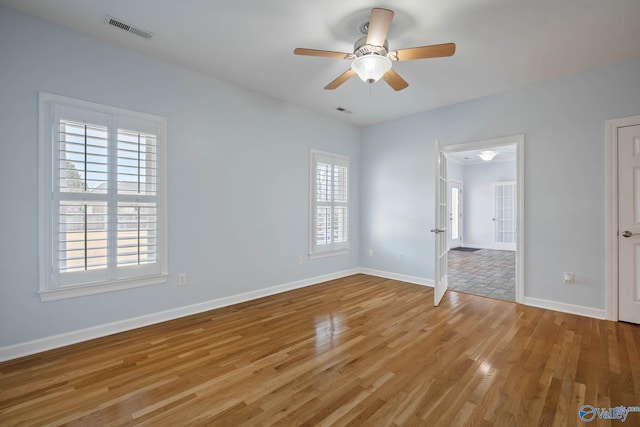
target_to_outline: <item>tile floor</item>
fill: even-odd
[[[484,249],[474,252],[467,252],[455,250],[449,251],[448,274],[448,288],[455,291],[459,291],[511,301],[515,301],[515,252]]]

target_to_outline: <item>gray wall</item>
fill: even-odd
[[[194,72],[125,50],[0,7],[0,201],[0,347],[219,298],[357,267],[359,263],[359,129],[238,88]],[[168,231],[170,280],[167,284],[60,301],[41,303],[37,294],[38,284],[38,90],[166,117],[168,121]],[[308,260],[308,188],[309,150],[315,148],[351,156],[351,254]],[[187,272],[190,284],[177,288],[176,273]],[[305,255],[304,265],[296,263],[299,255]]]
[[[494,245],[494,224],[492,219],[495,212],[492,185],[497,182],[506,182],[517,181],[516,161],[506,162],[489,162],[481,164],[465,165],[463,169],[463,245],[485,247]]]
[[[525,133],[526,266],[525,295],[601,309],[605,300],[605,174],[604,123],[606,119],[640,114],[640,59],[360,129],[154,59],[110,45],[0,7],[0,202],[0,347],[344,270],[359,266],[429,279],[433,277],[433,236],[427,231],[433,227],[434,139],[451,144]],[[38,295],[38,219],[37,94],[39,90],[167,117],[168,121],[169,266],[172,276],[167,284],[41,304]],[[308,251],[308,157],[311,147],[351,156],[351,253],[347,256],[320,258],[297,266],[297,257]],[[562,284],[562,271],[576,272],[576,285],[568,286]],[[189,284],[178,289],[174,274],[188,272]]]
[[[361,161],[361,266],[429,279],[433,278],[434,240],[429,230],[434,224],[434,141],[438,139],[445,144],[455,144],[525,133],[525,296],[600,309],[605,309],[605,120],[640,114],[640,59],[576,75],[572,75],[520,89],[367,127],[363,131]],[[576,284],[563,285],[562,274],[566,270],[576,274]],[[404,252],[405,263],[399,262],[395,252]],[[366,255],[368,247],[374,250],[372,258]]]

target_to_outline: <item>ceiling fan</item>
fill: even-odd
[[[325,87],[326,90],[334,90],[356,74],[364,81],[371,84],[377,81],[381,78],[395,90],[399,91],[408,87],[408,83],[396,72],[392,68],[392,62],[399,61],[452,56],[455,52],[455,43],[450,43],[409,48],[389,51],[386,37],[394,15],[392,10],[380,8],[372,8],[369,23],[364,26],[367,35],[356,41],[354,45],[354,53],[349,53],[301,48],[296,48],[293,53],[297,55],[316,56],[352,60],[350,69],[339,76]]]

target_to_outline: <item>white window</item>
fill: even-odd
[[[48,94],[40,93],[40,297],[45,301],[104,292],[164,282],[167,276],[166,238],[166,173],[165,144],[166,122],[163,118]]]
[[[344,156],[312,150],[311,155],[311,187],[310,192],[311,198],[310,217],[310,254],[315,256],[343,253],[349,249],[348,230],[349,209],[348,196],[348,180],[349,158]]]

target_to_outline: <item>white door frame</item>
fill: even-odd
[[[607,227],[606,247],[607,259],[607,278],[605,298],[606,302],[606,320],[619,321],[618,306],[618,289],[619,285],[618,274],[618,197],[618,128],[637,125],[640,125],[640,116],[634,116],[630,117],[620,118],[606,121],[606,181]]]
[[[515,301],[518,303],[524,303],[524,275],[525,267],[524,263],[525,221],[525,214],[524,203],[525,199],[524,188],[524,148],[525,136],[523,134],[492,139],[442,146],[441,149],[446,152],[454,152],[467,151],[476,149],[498,147],[508,145],[516,145],[516,155],[517,183],[516,182],[517,203],[516,253],[516,270]]]

